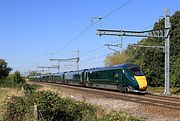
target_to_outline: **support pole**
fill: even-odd
[[[79,59],[80,61],[79,53],[79,49],[77,52],[77,71],[79,68]]]
[[[170,89],[169,86],[170,88],[169,81],[169,76],[170,78],[169,69],[169,62],[170,48],[170,32],[165,39],[165,85],[164,94],[166,95],[170,95]],[[169,9],[166,9],[165,14],[165,28],[170,28],[170,13]]]
[[[58,61],[58,66],[57,70],[58,68],[58,72],[59,74],[60,65]]]

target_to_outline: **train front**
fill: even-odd
[[[132,71],[132,72],[137,83],[138,89],[142,91],[146,91],[147,87],[147,81],[145,76],[141,69],[138,67],[133,67],[129,69]]]
[[[127,82],[129,86],[129,87],[133,88],[134,91],[146,91],[147,87],[147,81],[145,76],[143,72],[140,68],[140,67],[134,64],[125,64],[126,69],[124,71],[126,77],[128,81]]]

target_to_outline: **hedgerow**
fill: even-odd
[[[36,117],[38,121],[136,121],[139,119],[129,116],[128,117],[125,113],[113,112],[107,113],[103,110],[95,106],[85,103],[86,102],[75,101],[70,98],[62,98],[56,94],[49,91],[37,92],[31,91],[34,93],[29,93],[24,96],[20,97],[12,97],[7,104],[6,108],[6,112],[4,115],[4,121],[29,121],[34,120]],[[37,110],[34,109],[34,107],[37,107]],[[33,111],[37,111],[36,113]],[[33,115],[36,114],[38,115]]]

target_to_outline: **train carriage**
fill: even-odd
[[[65,72],[64,76],[65,84],[79,85],[83,85],[84,71],[85,70],[79,70],[75,71]]]
[[[85,80],[87,86],[101,88],[112,89],[119,90],[122,92],[126,92],[130,90],[137,91],[145,91],[147,87],[147,82],[143,72],[142,71],[137,65],[131,64],[120,64],[122,65],[111,66],[113,67],[95,68],[91,69],[86,71],[85,73],[87,73],[87,76]]]
[[[41,78],[43,76],[30,76],[28,77],[30,81],[38,81],[36,82],[41,81]]]
[[[51,74],[45,74],[43,75],[42,76],[42,81],[47,82],[53,82],[53,75]]]
[[[64,84],[64,73],[54,73],[53,76],[53,82],[55,83],[59,83]]]
[[[106,69],[100,68],[102,69],[96,69],[88,70],[87,73],[87,81],[86,81],[90,86],[104,88],[115,88],[115,86],[119,84],[122,77],[121,70],[117,69],[114,70],[110,69]]]

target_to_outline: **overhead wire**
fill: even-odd
[[[81,67],[86,66],[87,69],[87,64],[84,63],[85,64],[81,64]],[[88,63],[88,65],[91,65],[91,68],[93,64],[94,66],[94,63]],[[102,63],[102,61],[98,61],[98,62],[95,63],[97,64]]]
[[[101,49],[105,47],[106,46],[102,45],[98,47],[89,51],[83,54],[85,55],[81,56],[81,58],[87,56],[91,53],[96,52],[96,51]],[[111,43],[112,44],[113,44],[119,41],[120,40],[117,40]]]
[[[90,28],[94,25],[100,21],[102,20],[100,19],[97,20],[86,27],[84,28],[86,29],[84,29],[76,36],[63,47],[60,49],[52,53],[53,54],[59,53],[58,52],[63,50],[69,46],[70,45],[81,36]],[[128,4],[134,0],[129,0],[127,1],[115,9],[104,16],[103,15],[102,19],[106,18],[114,13]],[[104,47],[101,47],[103,46],[99,47],[93,50],[94,51],[98,50],[99,49]],[[46,59],[41,60],[43,61]]]
[[[114,53],[115,52],[110,52],[112,53],[105,54],[98,56],[90,58],[82,61],[84,62],[84,63],[92,60],[95,59],[103,57]]]
[[[82,35],[92,26],[98,22],[100,22],[98,20],[93,23],[89,25],[82,31],[74,38],[62,48],[59,50],[53,53],[54,54],[65,49],[67,47],[80,37]]]
[[[120,6],[115,9],[104,16],[101,18],[106,18],[114,13],[128,4],[134,0],[129,0],[127,1]]]
[[[134,0],[129,0],[127,1],[115,9],[104,16],[100,19],[97,20],[89,25],[83,30],[74,38],[70,41],[63,47],[55,52],[54,53],[54,54],[65,49],[66,48],[70,45],[82,35],[90,28],[94,25],[100,21],[102,21],[100,20],[106,18],[114,13],[120,9],[128,4]]]

